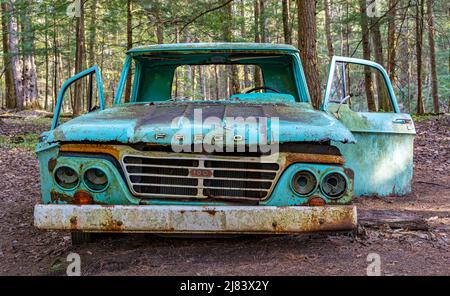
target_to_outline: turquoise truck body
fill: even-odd
[[[288,45],[240,43],[196,43],[146,46],[128,50],[112,107],[106,108],[100,71],[96,66],[74,76],[63,85],[56,106],[51,130],[43,134],[37,147],[42,191],[42,203],[35,212],[35,222],[39,228],[88,231],[197,232],[270,232],[263,225],[270,224],[273,232],[292,232],[348,229],[355,226],[356,216],[351,200],[363,196],[405,195],[411,192],[414,128],[411,116],[400,112],[392,86],[384,69],[376,63],[357,59],[334,57],[330,65],[330,74],[320,110],[313,109],[298,50]],[[230,64],[259,65],[263,74],[263,86],[277,90],[258,93],[235,94],[218,101],[175,101],[170,98],[175,69],[181,65],[198,65],[202,64]],[[358,64],[374,68],[384,78],[393,112],[355,112],[344,102],[337,103],[330,100],[334,69],[338,63]],[[160,229],[128,226],[123,211],[111,222],[113,213],[105,212],[111,206],[132,206],[141,207],[130,220],[151,216],[152,211],[168,210],[162,214],[171,216],[177,207],[188,207],[179,211],[213,211],[222,213],[222,227],[204,229],[197,225],[198,217],[181,228],[179,220],[175,220]],[[81,78],[94,75],[97,83],[99,108],[62,124],[59,119],[63,98],[69,86]],[[249,212],[256,212],[260,209],[280,210],[285,207],[309,209],[316,206],[320,209],[336,208],[337,213],[332,213],[328,222],[320,224],[320,212],[314,221],[310,216],[297,216],[297,212],[285,214],[302,225],[292,228],[292,221],[283,226],[282,217],[274,218],[268,213],[272,222],[249,228],[231,227],[223,221],[227,217],[234,217],[230,209],[245,207],[245,215],[239,212],[237,225],[248,225]],[[97,206],[89,215],[105,215],[109,217],[95,222],[74,223],[70,218],[89,219],[82,214],[75,215],[72,207],[63,219],[59,212],[59,222],[44,219],[42,212],[46,205],[77,205],[87,207],[79,196],[89,196],[88,205]],[[206,140],[208,134],[218,146],[241,144],[244,148],[256,145],[260,141],[277,148],[276,153],[207,153],[195,150],[196,141]],[[59,185],[55,173],[60,167],[67,167],[75,171],[79,179],[70,189]],[[98,169],[106,175],[107,185],[100,190],[93,190],[86,181],[86,171],[93,168]],[[217,125],[195,125],[196,109],[216,118],[222,130],[217,134]],[[332,183],[324,184],[332,172],[344,184],[343,191],[338,197],[329,194]],[[129,102],[125,103],[122,99],[127,76],[134,64],[133,86]],[[239,117],[253,116],[265,119],[264,125],[248,122],[230,124],[230,116]],[[174,152],[169,149],[174,141],[181,141],[184,148],[192,148],[192,151]],[[208,225],[220,222],[201,216]],[[46,208],[45,215],[49,216],[55,208]],[[131,170],[139,167],[139,178]],[[307,178],[302,177],[298,172],[306,172]],[[114,225],[103,225],[107,219]],[[170,169],[166,176],[164,169]]]

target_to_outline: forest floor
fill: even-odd
[[[233,238],[214,238],[195,239],[165,238],[152,235],[105,235],[88,244],[72,247],[69,234],[62,232],[42,232],[33,227],[33,207],[39,200],[40,192],[38,163],[33,150],[38,134],[49,127],[50,119],[40,117],[32,112],[24,118],[0,119],[0,275],[64,275],[67,265],[66,258],[69,253],[76,252],[81,256],[81,271],[83,275],[366,275],[368,253],[378,253],[381,260],[381,274],[386,275],[450,275],[450,135],[450,116],[422,118],[416,124],[418,132],[414,152],[414,176],[413,193],[405,197],[363,198],[355,202],[359,211],[387,209],[413,213],[426,219],[431,228],[426,231],[412,231],[405,229],[392,229],[388,227],[360,227],[356,233],[333,233],[302,235],[264,236],[244,236]]]

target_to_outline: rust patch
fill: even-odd
[[[104,231],[111,232],[121,232],[123,231],[122,226],[123,226],[123,222],[119,220],[116,220],[111,218],[102,223],[101,226],[102,227]]]
[[[348,168],[344,168],[344,171],[345,173],[348,177],[349,178],[353,180],[354,178],[354,174],[353,170],[352,170]]]
[[[51,173],[53,173],[54,168],[55,168],[57,163],[57,159],[55,158],[51,158],[50,160],[49,158],[48,165],[48,171]]]
[[[70,227],[72,230],[76,230],[77,228],[78,220],[76,216],[72,216],[69,221],[70,221]]]
[[[311,197],[308,201],[308,205],[311,206],[324,206],[326,204],[325,200],[320,197],[316,196]]]
[[[205,212],[212,216],[215,216],[217,212],[218,211],[212,210],[205,210]]]
[[[60,151],[67,152],[71,152],[92,153],[100,153],[107,154],[112,156],[117,160],[119,160],[120,154],[119,156],[119,151],[113,146],[111,145],[97,144],[66,144],[61,146]]]
[[[310,153],[287,153],[286,156],[286,165],[299,162],[304,163],[312,163],[333,164],[337,164],[341,165],[345,162],[343,157],[339,155],[316,154]]]
[[[50,195],[52,203],[59,203],[59,201],[63,201],[67,203],[72,203],[74,199],[72,196],[62,193],[52,190],[50,193]]]

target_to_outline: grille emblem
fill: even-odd
[[[189,171],[189,175],[192,177],[212,177],[213,173],[213,171],[212,170],[202,169],[190,169]]]

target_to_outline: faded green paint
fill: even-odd
[[[281,53],[285,52],[290,53],[297,53],[298,51],[294,46],[290,45],[282,44],[260,43],[255,43],[235,42],[233,43],[187,43],[165,44],[151,45],[136,47],[128,51],[127,53],[133,55],[140,55],[148,53],[161,52],[183,52],[189,54],[197,51],[201,52],[216,51],[224,52],[229,51],[239,51],[250,52],[254,51],[261,52],[274,52]]]
[[[356,140],[356,144],[350,145],[343,145],[337,142],[331,143],[338,147],[346,160],[346,166],[354,171],[354,196],[372,196],[405,195],[412,191],[411,185],[413,173],[413,144],[416,131],[411,116],[400,112],[393,89],[388,76],[383,67],[376,63],[352,58],[334,57],[332,61],[324,100],[323,109],[334,116],[351,131]],[[394,112],[355,112],[350,109],[348,103],[340,104],[330,102],[330,94],[335,66],[338,62],[370,66],[379,71],[385,82],[391,104]]]
[[[262,203],[264,205],[277,205],[285,204],[290,206],[299,205],[307,205],[310,198],[319,197],[325,200],[327,204],[348,204],[351,202],[353,194],[353,181],[351,178],[347,178],[348,186],[345,194],[340,198],[336,200],[331,199],[321,192],[320,182],[327,173],[334,172],[340,172],[345,175],[349,175],[345,172],[345,168],[340,166],[300,163],[295,163],[285,169],[274,190],[271,196],[267,201]],[[318,181],[317,187],[307,196],[303,196],[294,191],[292,184],[293,177],[297,172],[305,170],[312,172],[316,177]]]

